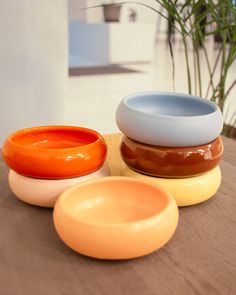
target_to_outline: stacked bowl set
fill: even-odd
[[[10,135],[4,143],[2,151],[5,162],[10,167],[9,178],[9,183],[10,187],[16,196],[23,201],[35,205],[47,207],[53,207],[60,194],[67,188],[86,180],[109,175],[108,167],[104,163],[106,157],[107,149],[105,142],[101,135],[92,130],[85,128],[70,126],[43,126],[41,127],[36,127],[20,130]]]
[[[4,143],[2,151],[3,157],[9,168],[9,185],[14,194],[23,201],[35,205],[46,207],[54,207],[53,218],[56,231],[62,240],[72,249],[84,255],[101,259],[130,259],[148,254],[160,248],[170,240],[176,229],[178,222],[178,206],[192,205],[205,201],[214,195],[220,186],[221,178],[219,163],[224,148],[220,136],[223,124],[222,114],[215,104],[201,98],[183,94],[156,92],[144,92],[126,96],[117,107],[116,121],[119,128],[123,133],[119,149],[124,163],[120,176],[109,176],[109,167],[105,162],[107,151],[106,143],[100,134],[90,129],[73,126],[47,126],[27,128],[11,134]]]
[[[146,180],[152,183],[161,185],[169,191],[175,199],[179,207],[196,204],[206,200],[213,196],[220,186],[221,178],[220,168],[218,166],[223,150],[222,140],[219,136],[222,130],[223,125],[221,112],[215,104],[202,98],[181,94],[154,92],[133,94],[125,97],[118,107],[116,117],[118,127],[124,134],[122,140],[120,149],[122,158],[128,166],[124,168],[123,174],[129,176]]]

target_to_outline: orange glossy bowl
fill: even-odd
[[[88,174],[94,172],[102,166],[106,158],[107,148],[104,140],[100,134],[90,129],[73,126],[42,126],[40,127],[34,127],[20,130],[10,135],[4,143],[2,151],[3,157],[7,165],[13,170],[22,175],[30,177],[49,179],[53,179],[72,178]]]
[[[203,145],[187,147],[166,147],[149,145],[135,141],[125,136],[123,136],[121,141],[120,148],[121,155],[125,163],[131,168],[141,173],[153,176],[171,178],[181,178],[197,176],[208,172],[215,168],[219,164],[223,151],[223,144],[221,138],[219,137],[210,143]]]
[[[72,249],[84,255],[101,259],[130,259],[148,254],[158,249],[168,242],[174,233],[178,222],[178,209],[176,203],[169,193],[164,190],[160,187],[143,181],[125,177],[105,177],[100,179],[89,181],[75,186],[67,190],[60,196],[55,205],[53,214],[54,224],[57,232],[62,240]]]

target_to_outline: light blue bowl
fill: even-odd
[[[120,103],[116,112],[116,121],[119,128],[125,135],[137,141],[152,145],[175,147],[193,146],[205,144],[214,140],[220,135],[223,127],[223,117],[221,111],[215,103],[199,97],[179,93],[163,92],[142,92],[126,96]]]

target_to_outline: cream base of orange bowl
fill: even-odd
[[[124,164],[121,174],[125,176],[133,177],[137,179],[141,179],[153,184],[156,184],[161,186],[165,189],[170,192],[176,201],[178,206],[185,206],[194,205],[202,202],[207,200],[213,196],[217,191],[220,185],[221,181],[221,170],[218,166],[206,174],[190,178],[176,179],[159,178],[145,175],[132,170]]]
[[[10,188],[17,198],[27,203],[38,206],[47,207],[53,207],[57,199],[66,189],[82,182],[105,176],[109,176],[110,172],[108,167],[105,163],[104,166],[98,170],[90,174],[83,176],[74,178],[54,180],[42,179],[32,178],[23,176],[19,174],[12,170],[10,170],[8,178]]]

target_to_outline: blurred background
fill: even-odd
[[[235,1],[167,1],[145,0],[141,1],[77,0],[18,0],[1,0],[0,5],[0,32],[1,36],[0,57],[0,87],[1,91],[0,106],[0,145],[10,132],[22,128],[36,125],[59,124],[69,124],[78,125],[94,129],[104,134],[118,131],[115,121],[115,113],[118,103],[124,96],[133,92],[154,90],[190,93],[215,101],[224,113],[225,122],[224,135],[235,138],[236,112],[236,18]]]

